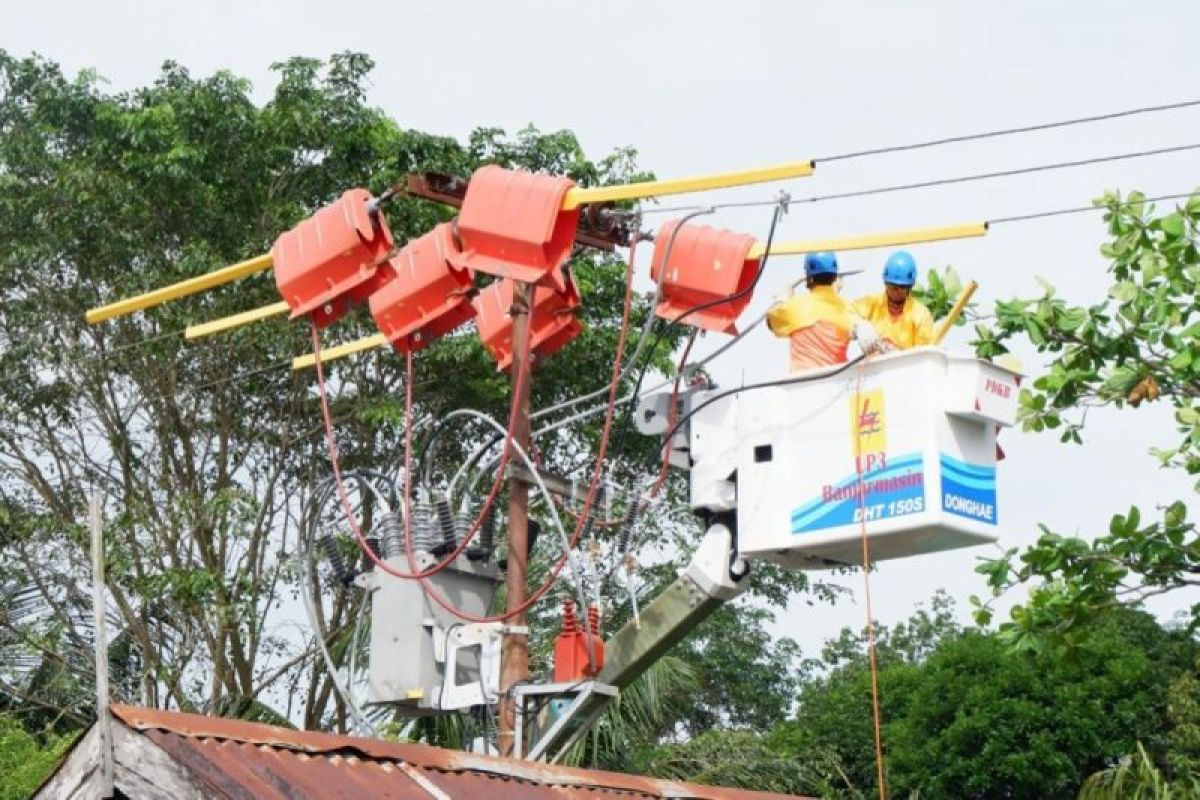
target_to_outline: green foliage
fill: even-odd
[[[1168,780],[1153,761],[1143,746],[1139,743],[1135,754],[1123,756],[1116,765],[1091,775],[1085,782],[1078,796],[1080,800],[1193,800],[1200,796],[1200,781],[1195,774],[1183,776],[1175,781]]]
[[[652,746],[674,730],[679,719],[683,718],[700,690],[697,667],[685,658],[670,654],[658,660],[642,675],[622,692],[604,711],[599,721],[564,756],[564,763],[621,771],[638,771],[636,757],[641,749]]]
[[[946,266],[941,273],[934,269],[928,270],[926,283],[913,286],[913,296],[928,308],[934,320],[939,320],[946,317],[964,287],[955,269],[951,266]],[[965,314],[954,323],[957,327],[965,324]],[[969,308],[974,304],[968,304]]]
[[[1200,776],[1200,662],[1191,671],[1180,676],[1171,684],[1168,693],[1168,705],[1167,710],[1170,726],[1168,733],[1169,749],[1167,760],[1170,774],[1177,777]]]
[[[1200,264],[1196,235],[1200,214],[1200,195],[1195,195],[1176,211],[1157,216],[1139,192],[1125,198],[1109,193],[1095,202],[1104,208],[1109,239],[1099,250],[1108,263],[1109,288],[1090,305],[1077,306],[1058,296],[1054,287],[1041,279],[1041,296],[996,302],[994,323],[977,326],[976,350],[983,358],[999,355],[1015,337],[1025,339],[1050,359],[1045,372],[1020,392],[1020,419],[1025,431],[1056,431],[1063,442],[1082,443],[1087,409],[1100,406],[1134,409],[1161,397],[1174,406],[1179,434],[1173,443],[1150,451],[1162,467],[1200,474],[1200,410],[1194,402],[1200,393],[1200,310],[1196,290]],[[1071,644],[1071,632],[1100,611],[1197,584],[1200,571],[1200,539],[1183,500],[1175,500],[1145,520],[1137,507],[1112,517],[1108,532],[1090,540],[1060,535],[1045,528],[1034,546],[983,562],[978,568],[996,595],[1017,584],[1034,584],[1028,603],[1016,606],[1001,628],[1010,643],[1036,649],[1046,640]],[[979,603],[979,622],[990,620],[990,608]],[[1195,622],[1200,605],[1192,607]]]
[[[14,717],[7,714],[0,714],[0,800],[23,800],[30,797],[55,766],[74,741],[74,736],[51,736],[42,740],[27,732]]]
[[[815,773],[812,766],[780,754],[771,749],[761,735],[752,732],[712,730],[681,743],[658,746],[640,754],[635,771],[650,776],[705,784],[784,793],[808,793],[820,790],[825,777]]]
[[[1177,728],[1168,712],[1170,683],[1190,675],[1198,647],[1187,635],[1162,629],[1148,614],[1125,610],[1090,625],[1088,643],[1070,652],[1014,652],[1001,637],[977,629],[959,630],[944,599],[939,599],[931,612],[922,612],[905,624],[878,631],[879,678],[888,782],[894,797],[1033,798],[1071,796],[1089,774],[1110,765],[1142,742],[1161,764],[1174,750],[1169,733]],[[795,718],[772,732],[771,748],[802,763],[838,764],[847,781],[826,791],[825,797],[851,797],[857,790],[868,794],[875,783],[869,671],[860,636],[846,632],[826,648],[821,663],[812,663],[800,691]]]

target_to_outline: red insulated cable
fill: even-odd
[[[626,289],[621,326],[614,360],[604,424],[587,496],[581,513],[566,549],[552,568],[545,582],[516,608],[501,614],[490,616],[478,616],[462,611],[435,591],[426,581],[422,580],[422,585],[428,597],[454,616],[469,622],[478,623],[501,622],[523,614],[543,597],[555,583],[579,540],[596,497],[609,442],[621,374],[621,365],[628,332],[633,292],[633,265],[637,242],[636,237],[631,246],[626,275]],[[411,391],[406,389],[406,426],[411,430]],[[406,542],[411,560],[411,538]],[[411,354],[408,370],[411,376]],[[411,388],[411,377],[405,384]]]
[[[866,360],[860,365],[855,394],[855,417],[853,433],[857,480],[857,502],[860,526],[865,602],[867,639],[871,685],[872,714],[878,793],[880,800],[887,800],[887,787],[884,763],[878,670],[870,574],[871,560],[865,510],[865,492],[864,475],[861,465],[862,438],[858,430],[857,414],[865,378]]]
[[[481,513],[461,542],[445,559],[424,571],[406,572],[391,566],[378,557],[368,544],[365,536],[354,515],[341,475],[338,453],[333,435],[332,422],[320,355],[320,337],[315,321],[312,325],[312,336],[316,371],[328,452],[340,501],[352,531],[361,548],[371,561],[383,571],[395,577],[407,579],[422,579],[437,574],[455,560],[467,546],[480,527],[485,516],[498,494],[509,455],[508,444],[511,438],[516,417],[515,403],[510,415],[504,449],[497,470],[497,475]],[[410,484],[408,473],[410,465],[411,430],[406,429],[406,449],[405,464],[406,484],[404,521],[406,542],[411,541]],[[517,389],[527,377],[528,366],[517,374],[516,383]],[[410,553],[409,564],[411,569],[413,561]],[[406,421],[406,425],[411,424],[411,415]],[[528,364],[528,357],[523,361]]]

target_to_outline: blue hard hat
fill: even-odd
[[[807,253],[804,263],[805,276],[810,277],[827,274],[835,276],[838,272],[838,266],[835,254],[830,252]]]
[[[916,262],[908,251],[897,251],[890,255],[885,264],[883,275],[883,283],[907,287],[913,286],[916,281]]]

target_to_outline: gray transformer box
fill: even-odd
[[[481,702],[487,701],[485,684],[486,646],[460,646],[464,638],[478,645],[480,627],[485,628],[484,637],[490,643],[494,633],[485,626],[472,625],[448,612],[426,595],[420,580],[396,578],[377,567],[363,578],[371,597],[370,654],[368,676],[368,703],[393,705],[413,716],[424,716],[463,706],[452,701],[464,695],[454,688],[466,686],[483,695]],[[477,616],[486,615],[503,575],[494,563],[473,562],[463,556],[427,580],[432,589],[459,610]],[[417,552],[415,566],[410,566],[405,556],[386,558],[386,564],[403,572],[426,570],[438,561],[429,553]],[[447,653],[457,653],[457,668],[446,674]],[[498,654],[499,627],[495,625],[494,646]]]

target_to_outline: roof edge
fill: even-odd
[[[570,767],[447,750],[426,745],[290,729],[258,723],[186,713],[112,704],[110,710],[115,718],[127,727],[137,731],[160,730],[188,737],[217,739],[296,750],[312,754],[353,751],[368,758],[401,762],[427,769],[445,772],[479,772],[546,785],[558,785],[656,794],[661,797],[722,800],[726,798],[781,798],[795,796],[709,786],[627,774]]]

